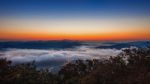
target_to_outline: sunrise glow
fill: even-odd
[[[129,5],[131,4],[126,4],[124,8],[124,6],[117,5],[118,7],[122,8],[122,10],[117,10],[109,11],[113,8],[114,10],[117,4],[111,3],[107,4],[103,7],[102,3],[80,3],[83,5],[79,5],[79,8],[77,3],[69,2],[73,4],[66,7],[65,3],[52,2],[56,5],[53,5],[47,8],[52,3],[40,6],[39,7],[40,2],[35,3],[37,4],[30,4],[38,8],[32,8],[32,6],[28,8],[28,3],[23,3],[26,5],[21,6],[16,3],[11,3],[5,4],[4,8],[0,10],[5,14],[1,15],[0,24],[0,39],[3,40],[61,40],[65,39],[72,40],[149,40],[150,38],[150,23],[149,25],[150,19],[149,13],[146,9],[145,6],[139,5],[138,7],[135,3],[135,6]],[[9,15],[7,15],[7,12],[10,12]],[[52,8],[57,8],[54,10],[50,8]],[[14,7],[13,4],[17,4]],[[5,8],[7,5],[8,9]],[[105,7],[108,7],[108,9],[106,8]],[[119,3],[122,4],[124,3]],[[129,6],[130,8],[127,7]]]

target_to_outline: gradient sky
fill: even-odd
[[[60,40],[64,39],[77,40],[150,40],[150,1],[148,0],[0,0],[0,39],[3,40]]]

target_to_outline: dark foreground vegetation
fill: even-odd
[[[21,64],[13,66],[11,65],[11,61],[9,61],[5,59],[0,59],[0,84],[150,84],[150,49],[125,49],[123,53],[118,56],[114,57],[110,57],[110,59],[101,61],[99,60],[78,60],[74,62],[66,64],[58,73],[59,74],[53,74],[46,69],[42,70],[37,70],[35,65],[34,64],[34,63],[25,64]]]

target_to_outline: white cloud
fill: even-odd
[[[55,50],[49,49],[51,50],[46,50],[30,49],[10,49],[4,52],[0,52],[3,55],[0,57],[5,57],[9,60],[12,60],[13,62],[17,62],[21,63],[26,62],[30,62],[34,60],[37,62],[42,62],[40,61],[49,60],[51,61],[56,60],[54,61],[64,60],[69,61],[77,59],[103,59],[107,58],[106,59],[110,57],[110,56],[114,56],[118,55],[121,51],[122,50],[112,49],[101,49],[89,48],[84,46],[80,46],[82,47],[71,49],[59,50]]]

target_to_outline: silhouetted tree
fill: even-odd
[[[79,60],[81,59],[68,63],[62,67],[58,74],[52,74],[48,69],[44,69],[38,70],[34,63],[30,63],[14,65],[11,65],[11,61],[9,61],[5,59],[0,59],[0,84],[150,84],[150,48],[141,49],[135,48],[130,48],[122,50],[124,52],[118,55],[119,56],[111,57],[106,60]]]

